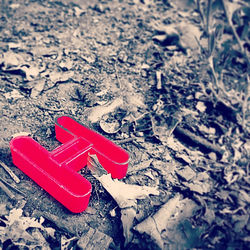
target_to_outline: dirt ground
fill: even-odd
[[[197,9],[195,1],[111,0],[90,1],[72,0],[46,1],[32,0],[1,0],[0,16],[0,158],[21,180],[17,185],[4,169],[0,167],[0,216],[0,246],[4,249],[198,249],[247,249],[250,241],[249,232],[249,154],[248,83],[248,62],[236,42],[232,44],[235,54],[225,54],[225,43],[212,54],[217,61],[211,66],[208,53],[207,36],[204,31],[204,20]],[[127,175],[120,181],[124,183],[155,188],[157,192],[150,191],[141,198],[135,198],[132,206],[121,207],[115,198],[87,168],[79,172],[92,183],[92,193],[87,211],[77,214],[72,213],[47,193],[13,164],[9,144],[10,140],[21,133],[29,135],[47,149],[52,150],[61,144],[55,138],[55,120],[61,116],[69,116],[103,135],[123,148],[131,155]],[[249,24],[249,19],[242,14],[244,21],[242,25],[236,23],[244,49],[248,48],[243,36],[245,25]],[[234,39],[232,33],[224,29],[223,40],[228,47]],[[219,12],[215,15],[218,23],[227,23],[225,16]],[[217,91],[214,86],[220,86],[219,75],[224,83],[224,91]],[[14,196],[10,197],[2,186],[7,187]]]

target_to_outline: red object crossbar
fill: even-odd
[[[84,211],[88,205],[92,187],[89,181],[76,172],[86,166],[90,155],[96,155],[100,163],[107,172],[114,178],[121,178],[125,177],[128,168],[129,154],[124,150],[103,136],[82,125],[70,117],[62,116],[57,119],[55,126],[56,138],[63,144],[51,151],[48,151],[37,142],[30,137],[26,136],[19,136],[11,140],[10,147],[12,155],[13,163],[27,175],[50,194],[57,200],[72,212],[77,213]]]

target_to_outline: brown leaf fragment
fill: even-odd
[[[103,116],[99,124],[101,128],[105,133],[110,134],[114,134],[118,132],[121,128],[121,124],[119,120],[116,119],[114,115],[110,114],[107,114]]]
[[[162,143],[166,143],[178,124],[180,123],[180,119],[174,116],[168,119],[168,120],[161,115],[153,115],[155,116],[151,117],[152,129],[154,134]]]
[[[123,104],[123,100],[122,98],[118,98],[113,101],[108,103],[105,105],[101,106],[97,106],[92,109],[88,118],[89,118],[90,121],[94,123],[95,122],[99,121],[103,115],[107,114],[116,110],[117,108],[122,106]]]
[[[30,97],[33,98],[37,97],[43,90],[46,82],[45,79],[39,79],[41,80],[37,80],[35,85],[32,89]]]
[[[207,108],[205,104],[204,103],[204,102],[199,101],[196,106],[196,109],[202,113],[206,111]]]
[[[189,188],[192,191],[196,192],[200,194],[208,193],[212,188],[212,184],[210,178],[208,174],[204,172],[201,172],[197,174],[196,178],[192,178],[194,179],[190,182],[183,182],[182,184]]]
[[[183,199],[183,197],[179,194],[177,194],[172,198],[159,209],[154,215],[147,218],[133,228],[140,233],[145,233],[151,237],[151,239],[155,241],[158,246],[162,249],[164,248],[164,244],[167,243],[165,239],[168,234],[172,236],[173,231],[182,220],[192,215],[193,211],[196,207],[196,204],[191,200],[187,198]],[[165,236],[163,239],[163,231]]]
[[[74,237],[67,239],[66,236],[62,235],[61,238],[61,250],[65,250],[72,249],[72,247],[73,241],[74,241],[78,238]]]
[[[236,233],[240,233],[248,223],[249,217],[249,215],[247,214],[243,215],[233,215],[232,217],[234,225],[234,230]]]
[[[195,1],[193,0],[173,0],[175,1],[170,1],[170,4],[180,11],[180,10],[183,11],[189,12],[194,10],[196,6]]]
[[[112,179],[110,174],[103,174],[102,168],[96,156],[90,155],[89,164],[89,168],[93,175],[102,185],[106,190],[113,198],[117,203],[121,210],[121,219],[123,226],[123,231],[125,239],[125,244],[128,244],[132,240],[132,236],[131,229],[133,225],[134,219],[136,217],[137,205],[137,199],[144,199],[151,194],[155,195],[159,195],[159,192],[156,187],[141,186],[137,185],[127,184],[121,181],[115,180]]]
[[[106,190],[107,190],[117,203],[120,208],[124,208],[134,206],[136,205],[136,199],[145,199],[148,195],[152,194],[155,195],[159,195],[159,192],[156,187],[140,186],[139,185],[127,184],[116,179],[114,180],[112,179],[110,174],[106,174],[108,175],[102,175],[101,177],[97,178],[101,183]]]
[[[84,249],[93,250],[99,249],[102,250],[109,249],[110,245],[113,243],[113,239],[109,236],[97,230],[90,227],[87,233],[82,236],[77,243],[77,246],[81,249],[86,250]]]
[[[45,250],[49,250],[51,249],[49,244],[45,239],[43,235],[39,230],[38,228],[35,228],[32,232],[31,234],[33,238],[32,240],[34,243],[34,247],[38,247],[37,246],[41,247],[41,249]]]
[[[126,208],[121,210],[121,219],[123,226],[123,234],[125,238],[125,244],[124,242],[125,247],[129,242],[131,242],[133,235],[131,231],[131,229],[133,225],[134,219],[136,216],[136,210],[134,208],[130,207],[131,208]]]
[[[195,171],[191,168],[188,166],[186,166],[181,169],[176,170],[177,174],[187,181],[188,181],[195,177],[196,175]]]
[[[23,211],[22,209],[18,209],[14,208],[10,212],[8,216],[6,216],[5,227],[1,226],[0,227],[0,241],[3,242],[6,240],[10,239],[13,243],[19,243],[21,239],[23,243],[31,246],[31,249],[33,249],[34,245],[44,246],[45,247],[41,249],[49,249],[46,241],[38,229],[44,230],[44,227],[41,225],[44,221],[43,217],[38,220],[34,218],[30,217],[26,217],[22,215]],[[31,232],[25,231],[30,228],[32,228]]]
[[[129,168],[127,175],[128,174],[132,174],[142,170],[148,169],[151,164],[153,160],[151,159],[144,161],[138,164],[133,166],[134,167]]]

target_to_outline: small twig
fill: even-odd
[[[116,63],[116,61],[114,65],[116,74],[118,85],[118,86],[120,89],[122,85],[121,84],[119,76],[117,67]]]
[[[51,108],[38,105],[36,105],[38,108],[42,110],[46,110],[54,112],[59,112],[65,110],[63,108],[59,109],[55,109]]]
[[[115,143],[119,144],[123,144],[133,141],[137,139],[136,137],[132,137],[128,138],[119,140],[116,140]]]
[[[178,135],[188,137],[190,140],[196,144],[204,147],[211,151],[218,153],[219,155],[223,155],[224,151],[220,147],[209,142],[207,140],[200,137],[196,135],[185,129],[179,127],[175,127],[177,128],[174,130],[175,136],[176,134]]]
[[[242,104],[242,126],[244,130],[245,128],[245,121],[247,108],[248,104],[248,100],[250,96],[250,87],[249,80],[249,76],[247,73],[247,87],[248,85],[246,92],[245,98]]]
[[[10,199],[14,199],[15,197],[15,195],[8,189],[4,183],[0,180],[0,189],[2,189]]]
[[[23,192],[11,185],[9,183],[2,179],[0,179],[0,181],[4,184],[6,185],[4,186],[7,186],[15,191],[20,194],[24,197],[26,197],[26,196]]]
[[[6,164],[1,161],[0,162],[0,167],[1,165],[4,169],[11,177],[17,184],[18,182],[19,184],[20,180],[14,173]]]

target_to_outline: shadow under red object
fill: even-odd
[[[79,213],[83,211],[87,208],[92,188],[90,182],[78,173],[76,172],[86,166],[90,155],[96,155],[100,163],[107,172],[114,178],[121,178],[125,177],[128,168],[129,154],[124,150],[103,136],[82,125],[70,117],[62,116],[57,119],[55,126],[56,138],[63,144],[51,151],[48,151],[32,138],[27,136],[19,136],[11,140],[10,146],[13,162],[16,166],[67,208],[74,213]]]

